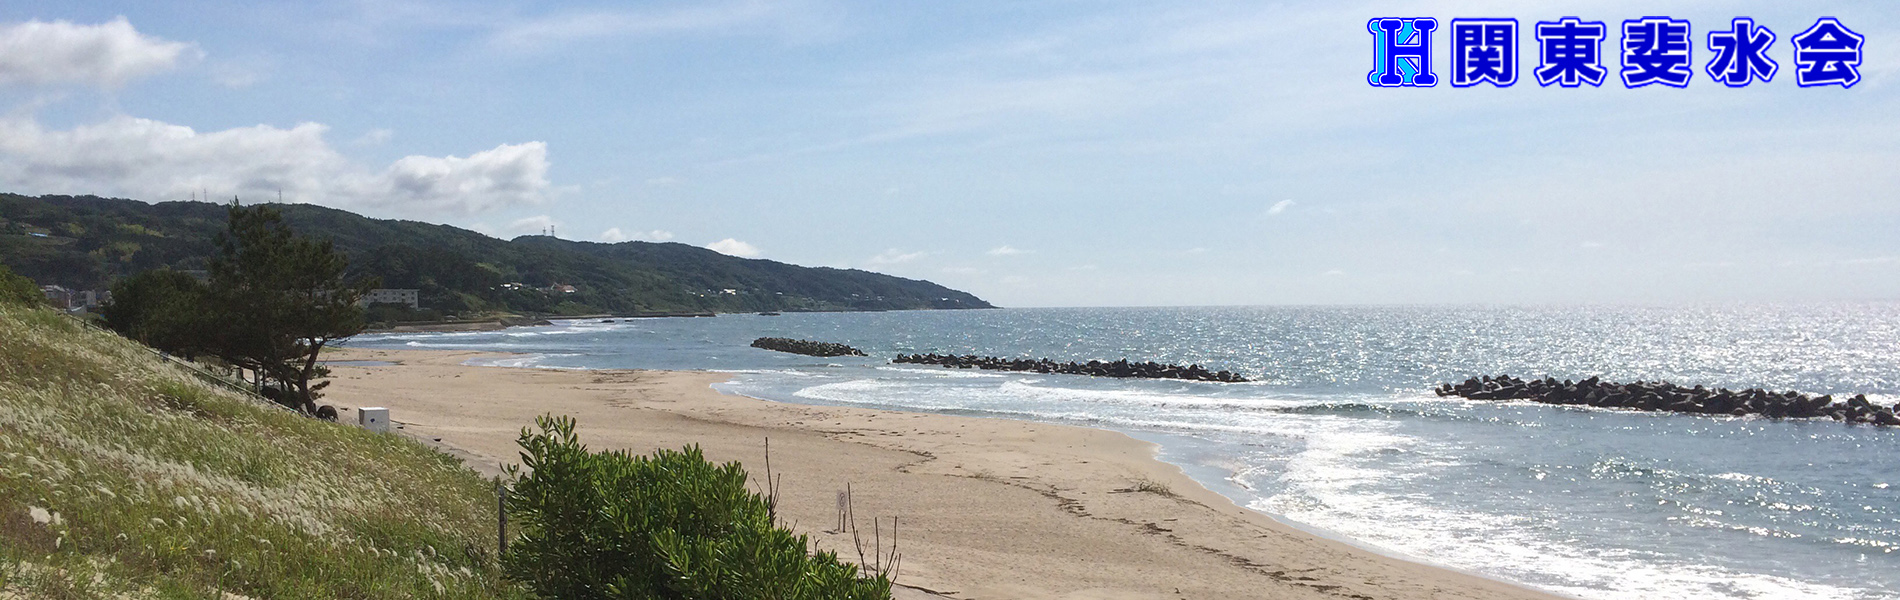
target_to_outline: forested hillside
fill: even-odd
[[[623,313],[655,311],[873,310],[987,308],[991,305],[972,295],[932,283],[855,270],[804,267],[766,260],[737,258],[687,244],[635,242],[603,244],[530,235],[505,241],[456,227],[409,221],[374,219],[341,210],[303,204],[279,206],[287,222],[300,234],[329,239],[350,257],[353,272],[381,277],[383,287],[421,289],[423,307],[451,313],[497,310],[546,314]],[[0,193],[0,262],[40,283],[79,289],[106,289],[113,279],[153,268],[202,270],[226,221],[226,206],[203,202],[150,203],[85,196],[25,196]]]

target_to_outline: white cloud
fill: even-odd
[[[708,244],[706,248],[728,255],[746,258],[754,258],[761,255],[760,249],[748,243],[731,238],[728,238]]]
[[[1696,262],[1686,262],[1679,265],[1682,269],[1728,269],[1737,266],[1737,263],[1730,261],[1698,261]],[[1797,266],[1792,262],[1783,262],[1778,266],[1787,267]]]
[[[1345,271],[1338,269],[1332,269],[1321,274],[1324,276],[1331,277],[1335,277],[1347,275]]]
[[[599,237],[602,242],[617,243],[627,241],[648,241],[657,242],[671,240],[675,235],[668,231],[662,230],[623,232],[621,228],[615,227],[602,232]]]
[[[96,25],[83,25],[65,21],[44,22],[36,20],[0,26],[0,84],[38,85],[76,83],[113,87],[172,68],[183,58],[197,58],[202,54],[193,44],[169,41],[141,34],[122,16],[109,22]]]
[[[263,58],[253,57],[245,59],[212,61],[208,66],[208,73],[213,82],[226,88],[237,89],[247,88],[270,78],[270,74],[274,67],[272,61]]]
[[[569,12],[519,21],[494,33],[489,42],[496,46],[515,49],[537,49],[556,43],[599,38],[632,37],[701,32],[724,32],[782,14],[784,8],[780,2],[746,1],[711,5],[705,5],[662,11],[601,10]]]
[[[544,200],[548,191],[546,145],[539,141],[512,145],[506,144],[465,157],[436,157],[413,155],[400,159],[390,166],[381,177],[369,182],[371,193],[390,193],[382,203],[402,206],[473,213],[517,204],[536,203]]]
[[[316,203],[355,210],[376,209],[415,215],[465,215],[546,201],[552,189],[546,175],[549,166],[544,142],[505,144],[464,157],[406,156],[379,172],[344,157],[323,139],[327,126],[306,122],[287,129],[263,125],[208,132],[148,119],[119,116],[66,131],[47,130],[31,117],[0,117],[0,182],[20,192],[98,194],[156,201],[186,199],[195,190],[207,190],[213,198],[275,199],[280,190],[286,201]]]
[[[1268,209],[1267,214],[1270,215],[1277,215],[1282,213],[1297,203],[1293,200],[1287,199],[1275,203]]]
[[[867,264],[878,265],[888,265],[908,262],[924,256],[928,253],[920,251],[908,253],[904,253],[897,249],[889,249],[882,253],[867,260]]]
[[[663,186],[672,186],[681,184],[684,180],[671,176],[661,176],[645,180],[645,184],[658,187]]]
[[[1600,248],[1604,246],[1603,242],[1593,241],[1585,241],[1580,244],[1580,247],[1586,249],[1593,249]]]
[[[1005,256],[1016,255],[1025,253],[1025,251],[1017,249],[1007,245],[1003,245],[992,249],[985,253],[991,256]]]
[[[383,129],[379,128],[368,131],[350,143],[357,146],[379,146],[385,144],[393,138],[393,131],[389,129]]]

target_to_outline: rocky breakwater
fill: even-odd
[[[819,357],[852,356],[866,356],[863,352],[844,344],[821,342],[788,338],[762,337],[753,341],[750,345],[756,348]]]
[[[1197,365],[1182,366],[1161,364],[1153,362],[1130,362],[1125,359],[1112,362],[1091,360],[1086,363],[1058,362],[1047,359],[1015,359],[969,355],[908,354],[899,356],[891,362],[903,364],[921,364],[940,365],[947,368],[974,368],[988,370],[1084,375],[1104,377],[1168,379],[1237,383],[1249,380],[1227,370],[1209,371]]]
[[[1686,387],[1666,382],[1614,383],[1592,377],[1583,381],[1559,380],[1551,378],[1525,380],[1507,375],[1493,376],[1473,377],[1460,384],[1443,384],[1434,390],[1440,396],[1455,396],[1477,400],[1527,400],[1551,404],[1741,416],[1754,414],[1774,418],[1831,418],[1838,421],[1889,426],[1900,425],[1900,404],[1890,407],[1874,405],[1861,394],[1839,402],[1831,395],[1815,396],[1794,391],[1774,392],[1757,389],[1734,391],[1722,388],[1710,389],[1703,386]]]

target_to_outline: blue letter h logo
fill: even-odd
[[[1432,18],[1415,18],[1411,19],[1383,18],[1368,21],[1368,30],[1375,36],[1376,70],[1369,74],[1368,83],[1381,87],[1430,87],[1435,85],[1436,77],[1431,68],[1431,34],[1436,28],[1436,20]]]

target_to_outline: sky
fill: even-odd
[[[1115,1],[881,2],[707,0],[700,2],[91,2],[0,3],[0,192],[117,196],[152,202],[194,199],[309,202],[371,215],[457,225],[504,238],[552,230],[570,241],[672,241],[802,265],[856,268],[937,282],[1006,306],[1687,303],[1900,299],[1900,5],[1890,2],[1119,2]],[[1521,74],[1539,60],[1529,24],[1568,16],[1610,23],[1602,87],[1542,87],[1526,74],[1512,87],[1376,88],[1366,83],[1375,58],[1369,18],[1518,18]],[[1691,21],[1695,74],[1687,88],[1625,88],[1618,79],[1620,21],[1658,14]],[[1830,16],[1866,38],[1860,81],[1850,89],[1797,87],[1789,38]],[[1708,78],[1706,34],[1743,15],[1777,34],[1768,54],[1782,65],[1774,80],[1731,90]],[[1447,78],[1444,29],[1434,43],[1434,71]]]

